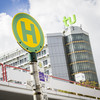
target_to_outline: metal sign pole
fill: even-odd
[[[29,52],[30,64],[31,75],[32,79],[34,82],[33,90],[34,92],[34,100],[42,100],[41,87],[40,89],[39,78],[37,67],[37,62],[36,53],[41,51],[43,49],[44,43],[44,35],[42,30],[40,26],[34,18],[29,15],[25,13],[19,13],[15,15],[13,19],[12,24],[13,33],[18,43],[22,48],[28,52]],[[29,35],[31,36],[29,39]]]
[[[39,76],[37,66],[37,62],[36,53],[29,53],[30,63],[30,71],[31,77],[34,82],[33,91],[33,96],[34,100],[42,100],[42,96],[41,89],[39,81]]]

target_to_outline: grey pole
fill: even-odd
[[[36,53],[29,53],[30,65],[30,72],[32,81],[34,81],[34,84],[32,88],[33,90],[33,99],[36,100],[43,100],[42,97],[41,89],[39,79],[39,75],[37,67],[37,60]]]

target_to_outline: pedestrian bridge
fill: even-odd
[[[74,82],[69,80],[63,79],[57,77],[45,75],[43,74],[45,73],[39,72],[40,84],[41,89],[43,98],[45,98],[42,100],[100,100],[100,88],[95,87],[91,86],[89,86],[79,83]],[[33,100],[33,95],[34,83],[31,79],[29,72],[29,70],[24,70],[26,69],[19,68],[12,66],[7,65],[3,66],[1,63],[0,76],[0,100]],[[18,71],[21,70],[25,71],[26,72]],[[14,69],[18,69],[19,70],[14,70]]]
[[[49,82],[40,82],[41,88],[42,88],[42,92],[44,100],[100,100],[100,90],[96,90],[95,88],[92,88],[81,86],[74,84],[69,83],[65,81],[63,81],[50,77]],[[0,81],[0,100],[33,100],[33,94],[32,87],[27,84],[25,85],[19,84],[15,84],[10,82],[6,82]]]

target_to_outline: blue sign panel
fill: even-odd
[[[45,83],[45,76],[43,72],[39,72],[39,77],[40,81],[44,81]]]

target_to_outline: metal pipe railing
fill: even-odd
[[[4,68],[2,63],[0,63],[0,65],[2,66],[2,70],[3,82],[5,80],[4,77]]]
[[[2,68],[2,71],[3,81],[6,81],[7,83],[7,72],[6,68],[8,67],[22,70],[27,71],[29,72],[30,70],[25,69],[13,66],[9,65],[3,65],[1,62],[0,64]],[[88,85],[80,83],[73,81],[65,79],[64,79],[50,75],[47,75],[50,77],[61,80],[72,83],[73,84],[79,85],[87,87],[94,88],[100,90],[100,88]]]
[[[8,67],[18,69],[26,71],[31,71],[26,69],[25,69],[13,66],[9,65],[4,65],[4,70],[5,80],[7,83],[7,74],[6,67]]]
[[[61,80],[69,82],[74,84],[83,86],[91,88],[94,88],[100,90],[100,88],[98,87],[96,87],[84,84],[77,82],[65,79],[64,79],[50,75],[49,74],[50,77]]]

